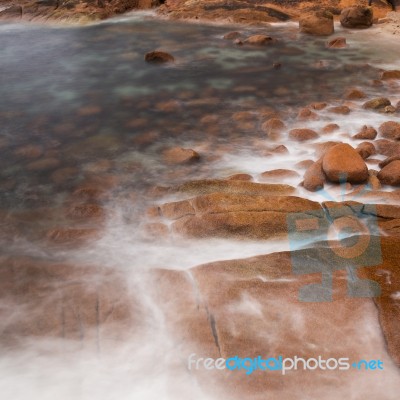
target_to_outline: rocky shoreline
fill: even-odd
[[[116,154],[126,143],[111,132],[100,135],[102,110],[96,102],[98,93],[91,93],[91,103],[80,106],[75,117],[84,129],[71,128],[69,115],[53,121],[47,114],[35,120],[38,136],[52,125],[52,140],[42,145],[2,141],[0,147],[20,162],[16,173],[39,176],[37,187],[49,183],[64,196],[57,204],[41,204],[40,194],[32,193],[32,209],[1,210],[0,237],[10,253],[0,257],[0,299],[8,306],[1,310],[6,319],[0,333],[0,348],[18,349],[34,338],[60,339],[57,351],[64,353],[63,341],[74,343],[79,351],[89,349],[98,355],[133,339],[139,343],[151,332],[159,330],[173,338],[171,347],[182,365],[190,352],[214,358],[231,356],[256,357],[260,352],[311,357],[318,353],[333,357],[344,353],[357,359],[382,354],[393,382],[400,364],[400,271],[398,265],[400,246],[400,70],[347,63],[343,68],[347,74],[367,74],[369,87],[348,86],[340,98],[303,104],[283,110],[279,106],[253,110],[249,99],[245,108],[222,117],[211,108],[220,102],[215,87],[206,91],[182,90],[177,98],[144,97],[138,105],[136,97],[123,96],[120,101],[138,112],[150,109],[155,113],[148,117],[133,116],[126,124],[133,131],[128,144],[142,151],[160,141],[154,165],[161,165],[164,175],[140,189],[129,185],[146,172],[145,160],[125,157],[117,169]],[[181,270],[178,257],[175,268],[152,268],[138,272],[133,284],[124,269],[103,267],[95,245],[108,230],[110,221],[118,220],[117,204],[127,204],[141,213],[124,215],[125,223],[134,225],[141,241],[128,243],[131,247],[155,242],[161,249],[174,241],[228,240],[235,247],[254,240],[266,244],[264,255],[238,259],[223,259]],[[352,10],[341,16],[341,2],[332,2],[330,12],[319,13],[317,2],[292,2],[289,10],[276,0],[269,5],[253,4],[250,11],[240,2],[209,2],[199,8],[198,3],[167,1],[158,11],[172,19],[219,20],[247,24],[300,20],[301,31],[322,36],[319,49],[328,52],[348,51],[347,37],[331,37],[335,21],[344,20],[347,28],[372,26],[373,20],[370,9]],[[298,399],[298,389],[311,398],[337,398],[337,381],[350,388],[356,375],[320,374],[317,381],[307,373],[291,374],[283,384],[282,377],[256,373],[244,381],[243,375],[226,373],[211,377],[200,370],[190,374],[209,393],[223,387],[229,398],[273,399],[285,392],[285,400]],[[290,242],[293,231],[291,216],[325,228],[346,221],[362,220],[374,228],[359,235],[362,246],[365,239],[373,246],[352,270],[346,262],[359,256],[345,254],[340,265],[334,261],[341,248],[339,240],[324,232],[306,247],[290,251],[267,252],[272,238]],[[29,6],[22,3],[2,16],[20,19],[87,22],[123,13],[125,2],[62,4],[49,2]],[[235,165],[233,173],[228,165],[216,176],[209,166],[234,150],[241,142],[268,163],[262,173],[252,173]],[[270,35],[243,33],[240,29],[217,39],[234,49],[268,49],[280,42]],[[188,127],[177,119],[192,107],[197,107],[196,130],[202,134],[197,146],[179,147],[180,133]],[[163,68],[178,59],[166,52],[147,52],[145,68]],[[10,254],[21,232],[38,245],[30,256]],[[155,115],[171,122],[165,144],[156,130],[141,130]],[[313,301],[299,301],[299,293],[321,282],[321,272],[329,272],[328,286],[319,287]],[[398,14],[390,13],[377,30],[386,36],[397,33]],[[334,61],[319,58],[312,66],[316,75],[328,71]],[[217,140],[223,126],[227,126],[243,141]],[[74,251],[87,248],[93,263],[83,263]],[[274,163],[286,164],[289,154],[300,154],[294,165],[275,169]],[[291,94],[285,86],[271,87],[270,97]],[[1,186],[6,192],[18,187],[18,178],[12,177]],[[272,58],[268,69],[277,73],[287,66]],[[258,89],[250,84],[233,89],[248,94]],[[256,74],[266,69],[246,65],[240,70]],[[146,9],[155,4],[141,1],[128,7]],[[346,125],[353,114],[358,124],[356,133]],[[74,139],[60,149],[58,141],[69,134]],[[373,125],[359,122],[369,115],[377,116]],[[302,56],[301,50],[289,46],[282,51]],[[372,296],[373,282],[380,286],[379,296]],[[72,252],[72,262],[61,262],[57,257],[67,257]],[[161,315],[158,325],[148,315]],[[93,138],[85,135],[92,128],[97,131]],[[14,119],[13,113],[4,113],[3,118]],[[301,260],[300,268],[294,273],[296,260]],[[383,398],[393,400],[398,392]],[[252,130],[260,136],[244,135]],[[128,270],[131,259],[123,259]],[[365,391],[378,389],[366,385]],[[190,179],[195,173],[203,178]]]
[[[225,23],[235,23],[251,25],[261,25],[276,22],[298,21],[310,17],[323,10],[330,13],[337,21],[342,10],[347,7],[366,5],[364,0],[350,1],[346,0],[304,1],[294,0],[290,1],[272,0],[259,3],[251,0],[209,0],[205,1],[155,0],[16,0],[1,0],[0,5],[0,20],[28,21],[43,22],[57,22],[75,24],[85,24],[121,15],[127,12],[138,10],[156,10],[159,15],[173,19],[179,19],[203,21],[219,21]],[[392,13],[383,19],[389,11],[385,5],[379,3],[373,5],[376,23],[380,18],[382,23],[395,23],[397,28],[396,13]]]

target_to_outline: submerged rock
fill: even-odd
[[[263,45],[270,44],[274,42],[274,40],[272,37],[264,35],[259,35],[261,34],[257,35],[254,35],[249,37],[243,41],[244,44],[259,45]]]
[[[165,162],[169,164],[185,164],[197,161],[200,159],[200,155],[195,151],[191,149],[187,149],[178,147],[174,147],[166,150],[163,153],[163,157]]]
[[[319,137],[318,133],[313,130],[304,128],[305,129],[294,129],[289,131],[289,137],[293,140],[301,142],[310,140],[315,139]]]
[[[145,61],[149,63],[161,64],[163,63],[174,62],[174,57],[170,54],[166,52],[162,51],[154,51],[147,53],[145,56]]]
[[[347,47],[347,45],[346,38],[342,37],[339,37],[332,39],[327,42],[326,47],[332,49],[342,49]]]

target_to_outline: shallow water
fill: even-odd
[[[24,255],[37,258],[99,264],[124,271],[136,293],[140,293],[149,311],[147,325],[158,328],[138,343],[128,343],[100,359],[92,353],[60,359],[47,353],[55,343],[27,343],[28,351],[5,356],[0,365],[1,377],[0,388],[8,399],[25,399],[28,392],[32,398],[123,399],[177,398],[175,390],[165,392],[165,388],[175,385],[182,398],[207,398],[181,368],[185,360],[176,361],[165,349],[172,352],[176,343],[162,330],[163,322],[152,299],[140,284],[143,272],[153,268],[185,269],[211,261],[243,258],[288,249],[288,242],[281,241],[236,243],[228,240],[185,240],[174,238],[158,242],[150,241],[141,235],[145,209],[156,201],[147,192],[154,185],[165,186],[181,183],[189,179],[224,178],[235,173],[249,173],[259,182],[263,171],[279,168],[297,169],[296,162],[315,158],[312,144],[328,140],[339,140],[354,144],[351,138],[365,123],[376,127],[387,119],[400,121],[398,115],[389,116],[361,110],[362,101],[354,101],[354,110],[349,116],[340,116],[324,111],[319,112],[319,121],[297,121],[298,110],[313,102],[323,101],[333,105],[340,104],[346,89],[359,86],[371,97],[384,93],[395,105],[399,88],[395,85],[380,87],[370,84],[377,77],[379,68],[398,66],[399,44],[391,38],[381,40],[373,29],[365,33],[337,31],[348,38],[349,49],[334,51],[325,49],[325,40],[298,35],[293,24],[278,24],[265,28],[255,28],[158,20],[146,13],[85,27],[65,28],[1,24],[0,29],[2,48],[0,58],[0,202],[3,219],[0,240],[3,255]],[[52,226],[74,224],[62,214],[75,188],[95,176],[101,181],[116,180],[113,196],[102,200],[108,219],[100,238],[88,246],[70,249],[49,246],[42,234]],[[319,131],[330,122],[339,123],[340,130],[306,144],[291,143],[285,132],[278,140],[268,139],[261,129],[262,122],[278,112],[289,128],[308,127]],[[198,151],[203,159],[200,163],[183,167],[165,165],[161,151],[168,146],[190,147]],[[238,46],[221,37],[231,30],[239,30],[244,37],[254,33],[265,33],[277,39],[277,43],[269,47]],[[177,63],[167,66],[155,66],[144,63],[144,53],[160,48],[174,55]],[[369,331],[364,344],[384,348],[376,320],[366,320]],[[300,194],[319,201],[342,198],[342,191],[328,187],[327,193],[311,194],[299,189]],[[30,152],[20,150],[29,145],[36,145],[43,159],[54,160],[46,167],[31,165],[39,158]],[[395,368],[391,365],[380,383],[397,387]],[[56,180],[54,173],[61,168],[73,168],[73,173],[66,179]],[[288,147],[289,154],[265,155],[280,143]],[[361,386],[354,392],[364,396],[371,388],[363,387],[363,377],[351,382]],[[295,186],[302,180],[300,176],[284,181]],[[250,113],[243,119],[234,116],[243,110]],[[151,362],[162,354],[157,370]],[[273,69],[273,63],[282,63],[281,69]]]

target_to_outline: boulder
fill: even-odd
[[[294,129],[289,131],[289,135],[290,139],[300,142],[306,141],[318,138],[319,137],[318,133],[313,130],[304,128],[302,129]]]
[[[380,139],[374,141],[375,146],[377,150],[377,153],[380,154],[390,157],[395,156],[400,154],[400,143],[398,142],[393,142],[392,140],[384,139]]]
[[[327,177],[331,182],[338,183],[345,181],[351,183],[365,183],[368,179],[368,170],[367,166],[362,158],[354,148],[347,144],[338,144],[330,149],[324,154],[322,165],[323,170]]]
[[[364,160],[371,156],[371,155],[376,154],[376,150],[373,144],[369,142],[362,142],[357,146],[356,150]]]
[[[328,36],[334,33],[334,23],[333,16],[331,13],[324,11],[320,12],[316,12],[315,14],[302,17],[299,21],[299,28],[301,33],[303,33],[320,36]]]
[[[375,139],[377,135],[377,131],[371,126],[364,125],[361,129],[357,134],[353,136],[354,139],[365,140],[371,140]]]
[[[388,121],[383,123],[382,123],[379,128],[379,132],[381,136],[387,139],[396,140],[400,140],[400,123],[398,122],[392,121]]]
[[[145,61],[149,63],[161,64],[164,63],[172,62],[174,61],[174,57],[170,54],[166,52],[162,51],[154,51],[147,53],[145,56]]]
[[[393,186],[400,186],[400,160],[394,160],[381,169],[381,170],[378,174],[378,179],[384,184],[390,185]]]
[[[386,98],[381,97],[379,98],[375,98],[368,101],[363,104],[363,108],[365,109],[369,109],[376,110],[382,109],[387,106],[390,106],[391,104],[390,100]]]
[[[322,158],[312,164],[305,173],[304,178],[303,184],[304,188],[310,191],[314,192],[319,190],[323,188],[326,178],[322,168]]]
[[[353,29],[365,29],[371,27],[373,23],[373,13],[372,8],[368,7],[360,6],[352,6],[354,7],[349,7],[342,10],[340,17],[340,22],[343,27]]]

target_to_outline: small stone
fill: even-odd
[[[327,42],[326,47],[332,49],[342,49],[347,47],[346,38],[342,37],[338,37],[333,39],[332,39]]]
[[[318,133],[313,130],[309,129],[294,129],[290,131],[289,132],[289,137],[293,140],[300,142],[306,141],[318,138],[319,137]]]
[[[172,62],[174,61],[174,57],[170,54],[166,52],[160,51],[154,51],[147,53],[145,56],[145,61],[149,63],[154,63],[159,64],[163,63]]]

